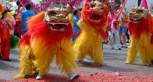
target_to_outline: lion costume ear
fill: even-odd
[[[3,13],[5,9],[4,6],[5,5],[0,4],[0,13]]]
[[[28,20],[28,29],[32,29],[34,25],[35,25],[44,20],[45,12],[41,11],[43,12],[41,12],[36,15],[32,17]]]

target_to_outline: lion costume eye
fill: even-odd
[[[54,11],[50,11],[46,13],[48,14],[46,15],[51,16],[55,16],[57,13]]]
[[[98,6],[102,11],[104,8],[105,7],[101,4],[99,4]]]
[[[145,10],[139,9],[135,12],[138,13],[144,13],[144,11]]]
[[[103,8],[105,7],[100,7],[101,10],[105,9]]]
[[[96,3],[92,2],[91,4],[90,2],[90,7],[93,8],[96,6]]]
[[[52,22],[57,22],[55,23],[64,22],[65,23],[69,21],[69,12],[68,7],[63,6],[65,7],[56,7],[56,6],[52,8],[48,8],[45,15],[46,15],[44,19],[45,21]]]

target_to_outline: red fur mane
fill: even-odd
[[[31,40],[35,39],[40,38],[42,39],[44,44],[46,45],[51,44],[55,45],[55,43],[61,41],[63,39],[71,39],[73,34],[72,24],[73,23],[69,22],[68,27],[67,26],[65,31],[55,31],[51,30],[48,23],[44,21],[43,20],[45,15],[44,12],[42,12],[37,15],[31,18],[28,22],[28,30],[25,35],[24,35],[20,41],[20,43],[19,48],[21,45],[30,44],[30,40]]]
[[[137,24],[130,22],[129,22],[128,26],[130,34],[134,36],[135,38],[139,38],[140,37],[142,33],[149,33],[153,32],[153,22],[152,17],[148,12],[148,16],[147,16],[146,20],[140,21],[142,22]]]

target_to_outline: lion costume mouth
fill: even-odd
[[[141,22],[144,18],[145,17],[134,16],[128,19],[131,20],[129,21],[136,23],[137,23]]]
[[[49,28],[53,31],[61,31],[61,32],[66,30],[67,26],[68,28],[68,23],[49,23]]]
[[[91,20],[100,20],[101,18],[101,16],[97,14],[92,14],[90,17]]]
[[[89,16],[89,21],[93,23],[97,23],[96,24],[101,22],[102,18],[102,16],[98,14],[91,14],[91,16]]]

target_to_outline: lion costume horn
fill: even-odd
[[[140,6],[142,8],[148,9],[148,7],[147,0],[142,0]]]

